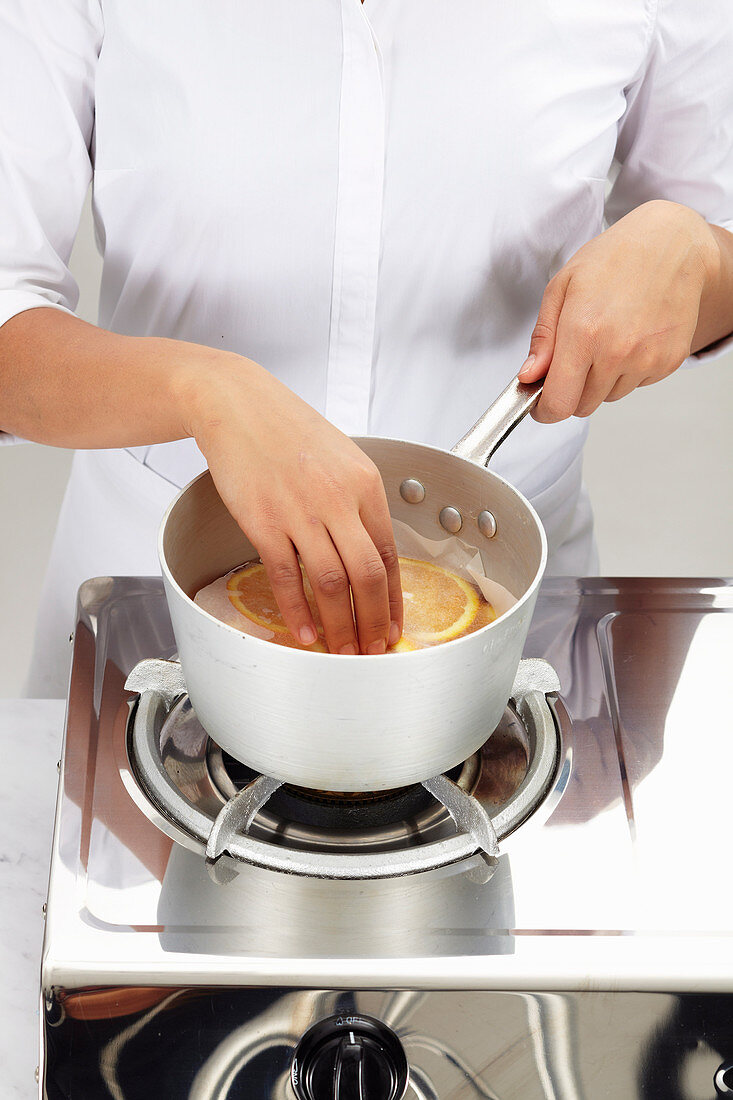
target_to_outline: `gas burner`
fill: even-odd
[[[278,829],[284,821],[297,826],[329,831],[356,830],[362,831],[375,826],[390,825],[405,819],[417,825],[416,817],[423,819],[426,810],[434,808],[435,798],[419,783],[398,788],[376,791],[343,792],[317,790],[285,783],[271,795],[266,810],[277,818]],[[227,801],[258,777],[258,773],[222,750],[210,737],[207,749],[207,762],[212,781]],[[447,772],[445,776],[470,794],[480,769],[480,753],[476,754]],[[319,836],[314,834],[309,839],[309,844],[318,843]],[[522,762],[526,768],[526,752],[522,750]],[[349,844],[346,835],[342,842]]]
[[[454,863],[480,852],[492,868],[499,853],[498,844],[539,807],[552,783],[559,757],[559,733],[550,700],[559,687],[556,675],[546,661],[522,661],[510,701],[499,724],[479,751],[444,775],[427,778],[423,783],[388,791],[356,793],[308,790],[259,775],[221,750],[201,726],[188,698],[179,663],[146,659],[128,677],[126,688],[141,695],[130,716],[127,751],[138,786],[131,792],[147,816],[168,835],[196,850],[205,850],[210,874],[220,884],[234,878],[242,862],[308,877],[340,879],[386,878],[421,872]]]

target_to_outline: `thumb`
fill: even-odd
[[[562,270],[547,285],[542,300],[537,321],[532,333],[528,356],[518,373],[519,380],[526,383],[538,380],[546,375],[553,357],[557,326],[565,298],[570,277]]]

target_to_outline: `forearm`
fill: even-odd
[[[733,332],[733,233],[723,228],[706,224],[705,229],[706,240],[705,257],[706,278],[701,299],[697,325],[691,348],[692,352],[696,352]]]
[[[92,448],[131,446],[165,442],[193,434],[190,415],[195,394],[207,370],[215,370],[220,359],[235,357],[197,345],[168,339],[128,337],[109,332],[54,309],[37,308],[18,314],[0,328],[0,429],[30,440],[63,447]]]
[[[99,448],[154,444],[192,435],[201,449],[225,505],[261,555],[289,631],[307,647],[319,636],[304,592],[301,562],[312,581],[329,651],[339,654],[382,653],[399,639],[402,621],[402,600],[398,561],[384,487],[378,469],[355,444],[258,364],[242,356],[182,341],[126,337],[110,333],[54,309],[35,308],[18,315],[0,327],[0,429],[33,440],[64,447]]]

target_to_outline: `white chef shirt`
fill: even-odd
[[[461,437],[522,364],[546,281],[593,235],[647,199],[666,198],[688,204],[712,222],[733,228],[733,21],[729,0],[613,0],[527,0],[519,5],[490,0],[95,0],[3,0],[0,10],[0,322],[35,305],[74,310],[78,294],[67,264],[86,188],[92,180],[94,217],[104,261],[99,323],[120,333],[174,337],[235,351],[258,361],[346,432],[400,437],[448,447]],[[156,570],[154,528],[166,500],[204,466],[192,440],[77,456],[54,553],[55,590],[73,588],[89,574]],[[527,420],[502,446],[491,465],[534,500],[547,527],[556,572],[563,544],[582,527],[585,549],[563,567],[580,572],[588,558],[590,523],[579,519],[580,455],[588,421],[572,419],[550,426]],[[606,182],[614,160],[619,170],[607,201]]]

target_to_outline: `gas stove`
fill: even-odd
[[[130,1100],[152,1094],[194,1100],[461,1100],[474,1096],[529,1100],[706,1100],[733,1093],[733,879],[729,867],[733,762],[733,588],[724,581],[549,579],[542,588],[512,699],[481,750],[450,773],[401,790],[354,796],[290,788],[248,770],[208,739],[186,697],[160,580],[98,578],[83,585],[80,596],[53,849],[42,970],[41,1097]]]

